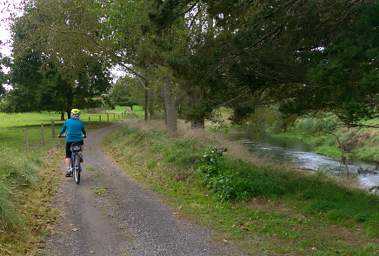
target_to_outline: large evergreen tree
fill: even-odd
[[[236,110],[235,114],[242,117],[254,110],[254,104],[263,104],[254,99],[262,99],[266,102],[281,102],[283,111],[301,113],[321,110],[332,111],[339,115],[346,123],[351,123],[376,111],[376,95],[379,89],[376,85],[377,69],[377,37],[376,28],[378,3],[373,1],[297,1],[293,0],[281,1],[215,1],[211,0],[195,1],[156,1],[157,7],[149,16],[158,29],[166,29],[183,17],[190,17],[190,24],[198,24],[201,7],[205,9],[212,26],[203,25],[196,35],[204,34],[204,31],[212,30],[211,37],[202,36],[188,58],[179,58],[173,67],[181,74],[185,74],[185,79],[191,88],[200,87],[205,94],[201,108],[195,109],[194,114],[198,115],[201,110],[209,112],[214,106],[228,105]]]

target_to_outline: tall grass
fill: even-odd
[[[37,182],[36,172],[38,165],[34,160],[22,154],[17,150],[13,150],[9,148],[2,148],[0,151],[1,162],[0,160],[0,229],[5,230],[10,230],[14,228],[18,225],[22,224],[22,219],[15,206],[12,200],[12,194],[20,187],[25,187]]]
[[[17,190],[34,184],[37,180],[36,171],[38,170],[39,164],[36,160],[38,155],[34,154],[26,154],[17,149],[9,147],[2,147],[0,150],[0,223],[0,230],[10,230],[23,223],[22,218],[15,205],[13,202],[13,197],[14,193],[17,193]]]

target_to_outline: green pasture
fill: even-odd
[[[53,120],[58,125],[63,122],[60,119],[60,113],[43,111],[45,112],[21,113],[0,113],[0,128],[12,128],[41,125],[42,124],[46,125],[50,125]],[[101,121],[102,122],[108,121],[118,121],[123,119],[127,117],[131,117],[133,116],[138,117],[143,115],[143,108],[139,106],[134,107],[133,112],[128,108],[122,106],[118,106],[113,110],[105,111],[98,113],[90,113],[83,111],[81,115],[81,119],[86,122],[97,122]]]

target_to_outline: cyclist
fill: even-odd
[[[72,143],[79,143],[77,144],[83,145],[83,138],[86,138],[86,133],[84,124],[80,119],[80,110],[78,109],[72,109],[71,112],[71,118],[65,121],[63,126],[60,131],[59,137],[63,137],[62,136],[66,131],[66,153],[65,160],[66,172],[65,176],[68,177],[72,176],[72,169],[70,169],[71,153],[70,147]]]

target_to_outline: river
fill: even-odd
[[[326,174],[336,176],[349,174],[357,178],[358,185],[363,188],[369,190],[379,186],[379,170],[375,165],[368,163],[356,161],[343,166],[340,162],[328,157],[312,152],[310,147],[304,144],[297,142],[286,142],[278,141],[272,138],[266,138],[265,140],[255,141],[248,139],[241,139],[241,143],[247,146],[251,152],[258,156],[265,157],[272,159],[273,163],[280,164],[289,164],[305,170],[317,172],[323,172]]]

